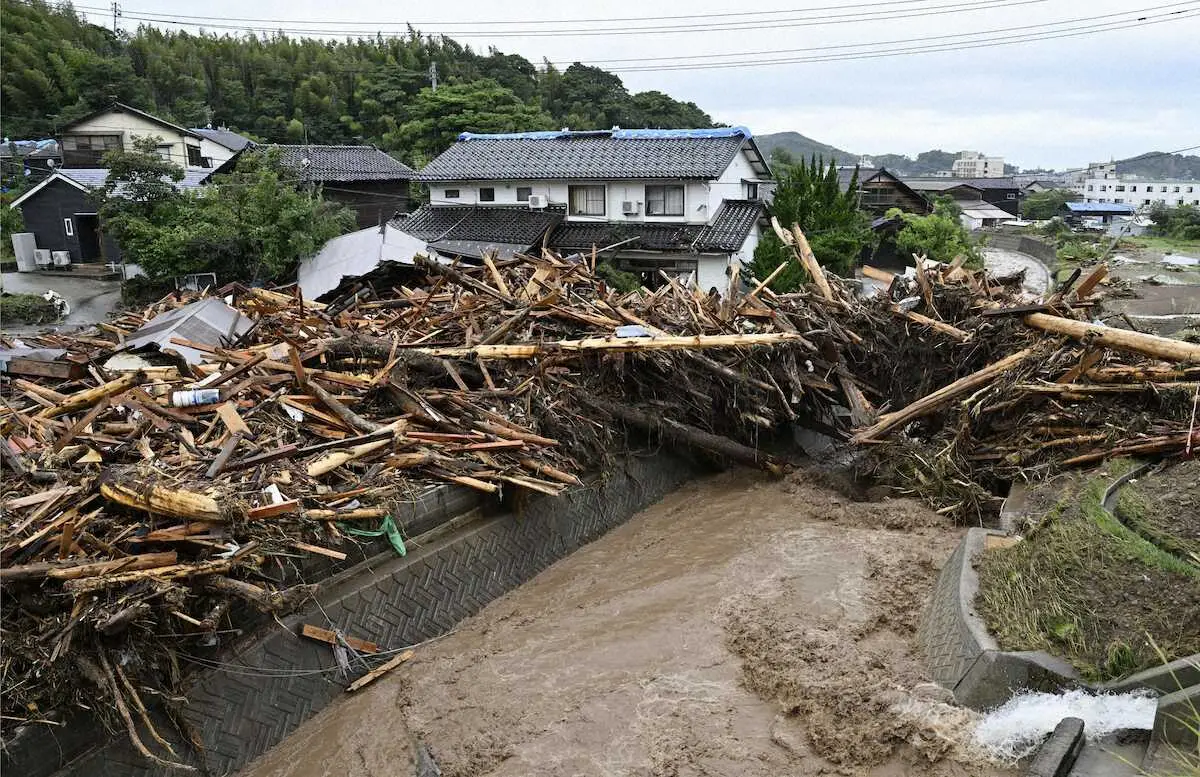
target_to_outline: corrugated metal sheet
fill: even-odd
[[[372,270],[384,261],[411,263],[413,256],[427,250],[425,241],[386,224],[383,233],[377,226],[337,237],[326,243],[316,255],[301,262],[297,272],[298,282],[305,299],[315,299],[338,287],[344,278],[360,276]]]
[[[179,338],[214,347],[220,347],[229,339],[235,338],[250,329],[252,321],[219,299],[208,298],[157,316],[126,340],[126,349],[133,351],[149,348],[168,349],[178,352],[189,364],[198,364],[206,359],[207,355],[199,350],[171,342],[172,338]]]

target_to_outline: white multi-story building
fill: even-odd
[[[962,151],[952,165],[952,173],[954,177],[963,178],[979,178],[1004,177],[1005,162],[1003,157],[990,157],[976,151]]]
[[[1113,172],[1096,177],[1090,177],[1075,186],[1074,190],[1082,196],[1084,202],[1099,203],[1130,204],[1138,208],[1146,208],[1159,203],[1172,207],[1184,205],[1200,206],[1200,180],[1152,179],[1130,176],[1118,176]]]

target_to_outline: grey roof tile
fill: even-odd
[[[296,170],[304,180],[318,182],[342,182],[412,180],[417,177],[417,173],[406,165],[373,146],[289,145],[275,145],[266,147],[279,150],[281,163],[286,167]]]
[[[711,224],[664,223],[658,222],[563,222],[551,234],[549,241],[551,247],[566,251],[588,251],[594,246],[600,248],[634,239],[621,247],[628,250],[653,250],[707,253],[731,253],[740,249],[753,226],[763,213],[762,202],[745,200],[725,200],[715,214]]]
[[[240,151],[253,143],[250,139],[225,128],[191,128],[193,132],[232,151]]]
[[[764,207],[761,202],[748,200],[724,200],[718,209],[711,223],[697,241],[695,246],[697,250],[707,252],[715,251],[726,252],[734,252],[740,250],[755,223],[764,215]]]
[[[457,142],[427,165],[420,173],[420,179],[427,182],[471,180],[532,179],[580,180],[626,178],[714,178],[720,175],[746,143],[753,143],[751,134],[742,127],[718,130],[622,130],[591,132],[560,132],[518,133],[506,135],[473,135],[465,132]]]
[[[563,219],[564,211],[554,209],[534,210],[523,207],[434,206],[425,205],[413,213],[394,221],[393,225],[402,231],[432,243],[491,243],[518,244],[528,248],[539,242],[543,235]]]

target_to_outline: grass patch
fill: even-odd
[[[1123,238],[1121,242],[1131,244],[1139,248],[1165,253],[1175,253],[1196,256],[1200,256],[1200,240],[1184,240],[1167,237],[1143,235],[1137,237]]]
[[[1086,679],[1096,681],[1116,679],[1162,662],[1154,643],[1173,659],[1200,651],[1200,570],[1130,529],[1105,510],[1100,502],[1109,483],[1132,465],[1117,461],[1100,474],[1067,479],[1059,498],[1024,541],[1010,547],[986,552],[979,561],[980,590],[975,604],[1003,650],[1044,650],[1070,661]]]
[[[58,320],[59,316],[55,306],[37,294],[9,294],[0,294],[0,324],[6,325],[15,324],[37,324],[48,323]]]

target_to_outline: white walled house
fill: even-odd
[[[726,289],[728,267],[751,257],[762,231],[764,187],[771,181],[770,170],[748,129],[737,127],[706,130],[630,130],[535,132],[490,135],[463,133],[454,145],[427,165],[418,178],[429,188],[430,203],[402,222],[401,229],[428,239],[432,247],[446,254],[477,252],[489,248],[510,252],[528,249],[541,241],[564,253],[607,249],[600,255],[621,269],[654,275],[658,269],[678,277],[693,275],[701,289]]]
[[[247,147],[255,145],[251,140],[223,126],[215,128],[211,126],[203,128],[192,128],[192,131],[201,137],[201,154],[203,159],[208,160],[210,167],[217,168]]]
[[[63,126],[58,133],[64,168],[101,168],[104,155],[112,151],[131,150],[135,139],[150,136],[158,138],[157,151],[161,157],[186,169],[210,169],[212,164],[206,163],[202,148],[203,138],[195,132],[124,104],[114,103],[111,107],[88,115]]]

